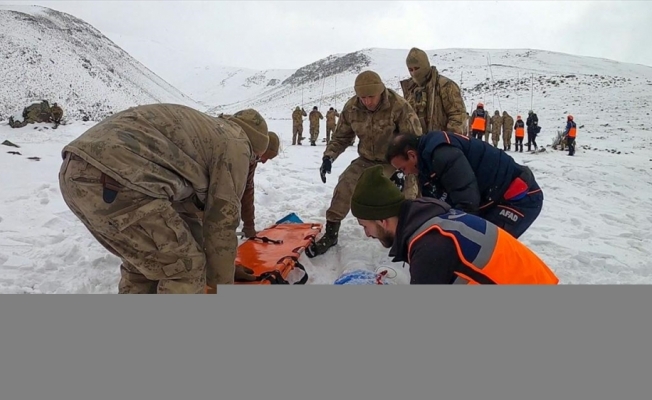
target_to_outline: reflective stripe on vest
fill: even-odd
[[[523,245],[504,231],[483,219],[451,209],[451,212],[430,219],[420,226],[408,240],[408,264],[412,247],[416,241],[432,230],[437,230],[440,234],[453,240],[459,257],[463,264],[468,268],[455,272],[457,277],[453,284],[558,284],[559,280],[543,261]]]
[[[488,265],[493,255],[498,237],[497,227],[492,224],[488,224],[483,220],[477,219],[483,226],[477,228],[485,228],[485,233],[471,227],[462,220],[469,219],[469,215],[464,213],[458,214],[449,213],[441,216],[431,218],[423,224],[410,238],[408,242],[408,264],[412,246],[421,237],[434,229],[438,230],[441,234],[454,240],[455,246],[462,262],[480,275],[472,277],[464,276],[457,271],[458,278],[454,283],[459,284],[469,283],[469,281],[486,280],[482,283],[495,283],[488,277],[482,273],[482,269]]]

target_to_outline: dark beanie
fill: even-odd
[[[383,175],[383,165],[378,165],[365,170],[360,177],[355,187],[351,202],[351,211],[354,217],[365,220],[380,220],[398,216],[400,211],[400,208],[405,198],[403,194],[395,184],[388,178]]]

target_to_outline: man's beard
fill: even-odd
[[[394,237],[392,233],[382,228],[380,228],[379,236],[377,238],[385,248],[391,248],[393,244],[394,240]]]

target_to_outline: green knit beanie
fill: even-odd
[[[364,220],[380,220],[398,216],[400,211],[400,208],[405,198],[403,194],[395,184],[388,178],[383,175],[383,165],[377,165],[365,170],[360,177],[355,187],[351,202],[351,213],[357,218]]]

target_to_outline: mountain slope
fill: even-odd
[[[139,104],[159,102],[174,102],[202,109],[203,107],[159,77],[90,25],[70,15],[39,6],[0,6],[0,101],[0,121],[21,112],[24,107],[34,101],[45,99],[51,102],[58,102],[64,109],[66,118],[75,120],[87,116],[94,121],[114,112]]]
[[[652,104],[652,68],[609,60],[528,49],[497,50],[447,49],[443,50],[427,50],[431,63],[437,67],[440,73],[456,81],[462,87],[468,113],[473,110],[477,102],[482,101],[490,112],[507,110],[510,114],[525,113],[532,107],[538,112],[543,128],[557,127],[564,122],[565,113],[574,113],[585,121],[590,117],[592,121],[607,117],[612,127],[624,122],[622,113],[616,111],[628,107],[633,113],[626,119],[639,121],[639,126],[649,128],[646,117]],[[354,96],[353,86],[356,75],[363,69],[372,69],[379,73],[388,87],[401,93],[399,81],[409,77],[404,61],[409,50],[380,49],[374,48],[343,55],[334,55],[289,73],[274,75],[282,82],[271,87],[263,83],[247,91],[248,97],[240,100],[236,97],[210,108],[209,113],[232,112],[240,108],[254,107],[270,118],[288,119],[294,106],[303,105],[308,109],[316,105],[322,110],[332,106],[339,109],[349,97]],[[220,89],[223,93],[238,92],[247,78],[266,75],[268,71],[243,71],[239,80],[227,81],[227,85]],[[214,81],[219,82],[225,77],[215,72]],[[203,99],[209,96],[196,91],[195,96]],[[206,85],[205,94],[216,86]],[[182,90],[188,86],[179,84]]]

